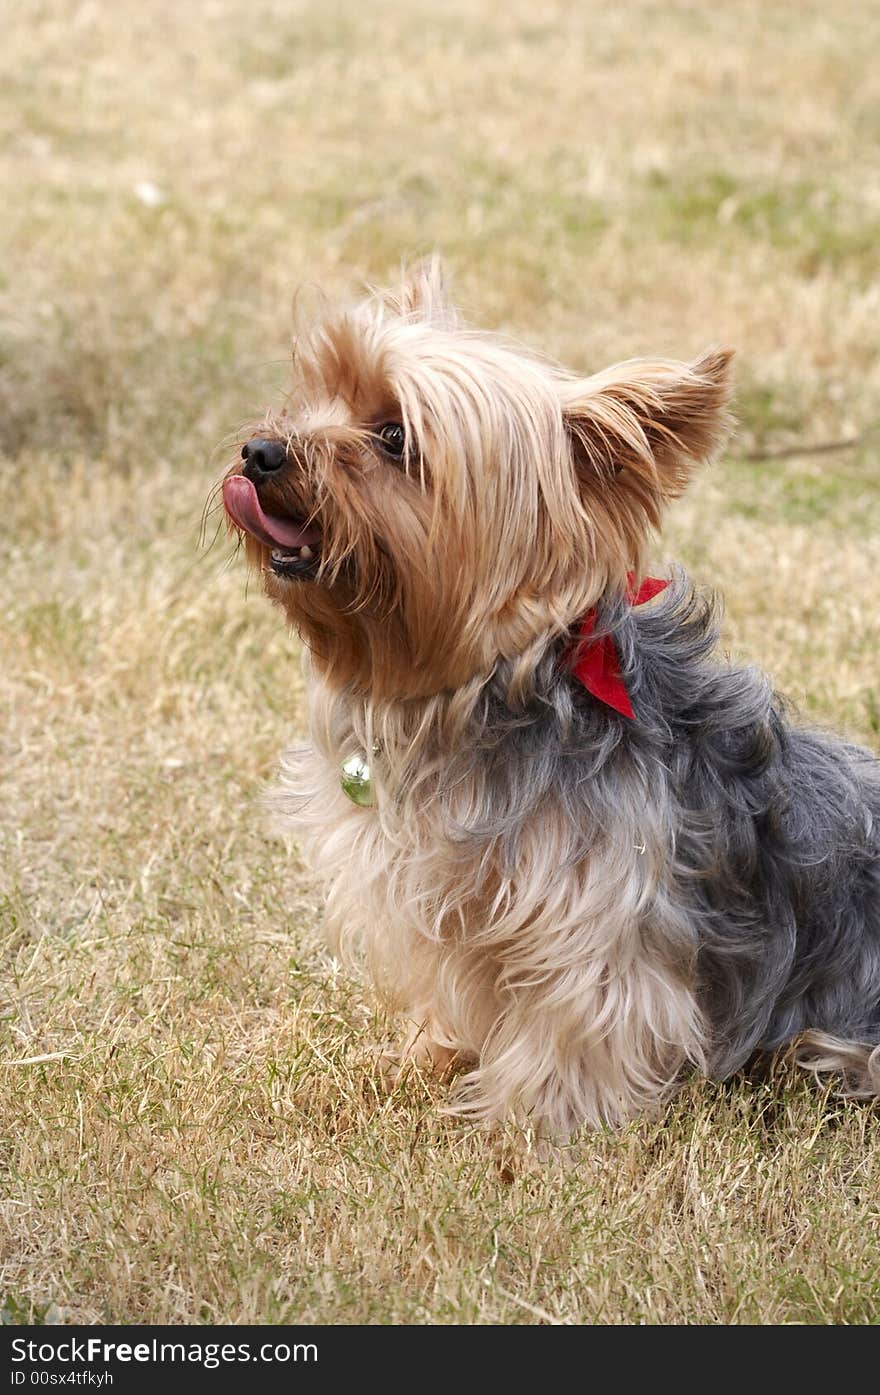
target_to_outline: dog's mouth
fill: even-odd
[[[320,563],[321,541],[320,531],[315,524],[291,518],[282,518],[266,513],[263,509],[253,482],[243,475],[231,475],[224,481],[222,490],[224,507],[234,525],[257,540],[269,549],[270,555],[269,565],[275,574],[293,579],[308,579],[316,575]]]

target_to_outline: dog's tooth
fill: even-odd
[[[311,559],[313,555],[312,550],[308,545],[303,545],[299,550],[299,555],[301,559],[307,561]]]

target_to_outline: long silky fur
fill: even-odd
[[[571,675],[570,644],[555,645],[534,668],[529,691],[511,705],[509,666],[501,665],[490,680],[426,704],[372,704],[355,694],[312,687],[312,749],[287,756],[279,803],[328,885],[328,922],[338,941],[365,947],[374,978],[422,1022],[431,1041],[462,1051],[479,1063],[458,1085],[457,1107],[483,1117],[500,1117],[516,1106],[562,1133],[583,1122],[616,1124],[659,1105],[690,1065],[724,1078],[755,1055],[803,1038],[799,1059],[812,1068],[842,1070],[853,1094],[877,1090],[880,1029],[880,765],[870,753],[792,725],[763,674],[715,661],[715,612],[679,573],[660,600],[633,611],[619,597],[606,600],[600,623],[613,634],[638,720],[631,723],[591,697]],[[375,809],[352,807],[339,788],[339,762],[374,745]]]
[[[498,338],[463,328],[446,305],[435,261],[406,278],[400,293],[331,314],[299,337],[290,405],[254,428],[285,443],[286,466],[258,483],[265,513],[311,520],[322,534],[319,571],[311,583],[274,576],[264,545],[248,538],[248,554],[308,649],[311,746],[287,756],[278,806],[327,884],[327,925],[341,950],[364,954],[375,982],[411,1019],[410,1049],[440,1063],[454,1053],[472,1066],[457,1084],[456,1107],[482,1119],[524,1114],[558,1134],[582,1124],[616,1124],[658,1106],[691,1067],[727,1077],[757,1052],[789,1048],[807,1069],[838,1071],[852,1094],[880,1092],[880,763],[869,753],[796,725],[761,673],[717,660],[715,613],[680,574],[657,602],[633,610],[623,598],[628,571],[640,572],[647,536],[698,465],[716,452],[726,436],[730,354],[713,349],[692,364],[637,359],[584,379]],[[593,607],[615,644],[636,717],[632,722],[591,697],[572,674],[580,619]],[[342,761],[366,751],[377,791],[375,808],[353,807],[339,788]],[[399,461],[382,457],[380,423],[400,422],[409,445]]]

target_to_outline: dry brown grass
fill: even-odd
[[[297,4],[274,0],[106,4],[27,0],[3,38],[0,124],[14,134],[1,148],[0,423],[3,576],[0,903],[6,969],[0,1035],[2,1103],[0,1305],[6,1316],[95,1321],[872,1322],[880,1299],[878,1116],[874,1108],[840,1103],[793,1075],[724,1087],[696,1081],[658,1123],[579,1140],[566,1165],[503,1168],[482,1137],[439,1115],[442,1087],[416,1079],[387,1099],[377,1091],[373,1050],[389,1030],[321,949],[319,899],[294,854],[265,831],[258,802],[279,750],[302,721],[295,647],[220,543],[197,550],[199,510],[222,461],[214,446],[282,382],[290,296],[301,281],[383,280],[403,255],[441,246],[468,311],[588,367],[642,351],[690,355],[714,339],[738,346],[742,433],[732,453],[674,513],[664,545],[727,593],[729,645],[765,663],[811,715],[878,745],[879,436],[847,454],[754,465],[739,458],[747,445],[838,436],[880,420],[877,10],[873,3],[699,3]]]

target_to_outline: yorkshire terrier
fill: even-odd
[[[289,825],[327,884],[327,920],[335,946],[360,945],[376,985],[404,1010],[411,1026],[403,1056],[445,1070],[460,1063],[454,1106],[478,1118],[525,1117],[552,1133],[623,1122],[658,1106],[692,1067],[724,1079],[757,1055],[786,1049],[811,1069],[838,1072],[851,1095],[880,1094],[880,761],[869,752],[792,723],[765,675],[715,658],[717,616],[680,571],[668,583],[643,577],[645,546],[665,507],[726,440],[730,353],[712,349],[692,364],[636,359],[584,378],[497,336],[464,327],[447,303],[435,258],[405,273],[400,290],[326,312],[297,338],[289,403],[256,425],[222,486],[225,509],[273,598],[302,637],[307,658],[311,746],[285,756],[279,800]]]

